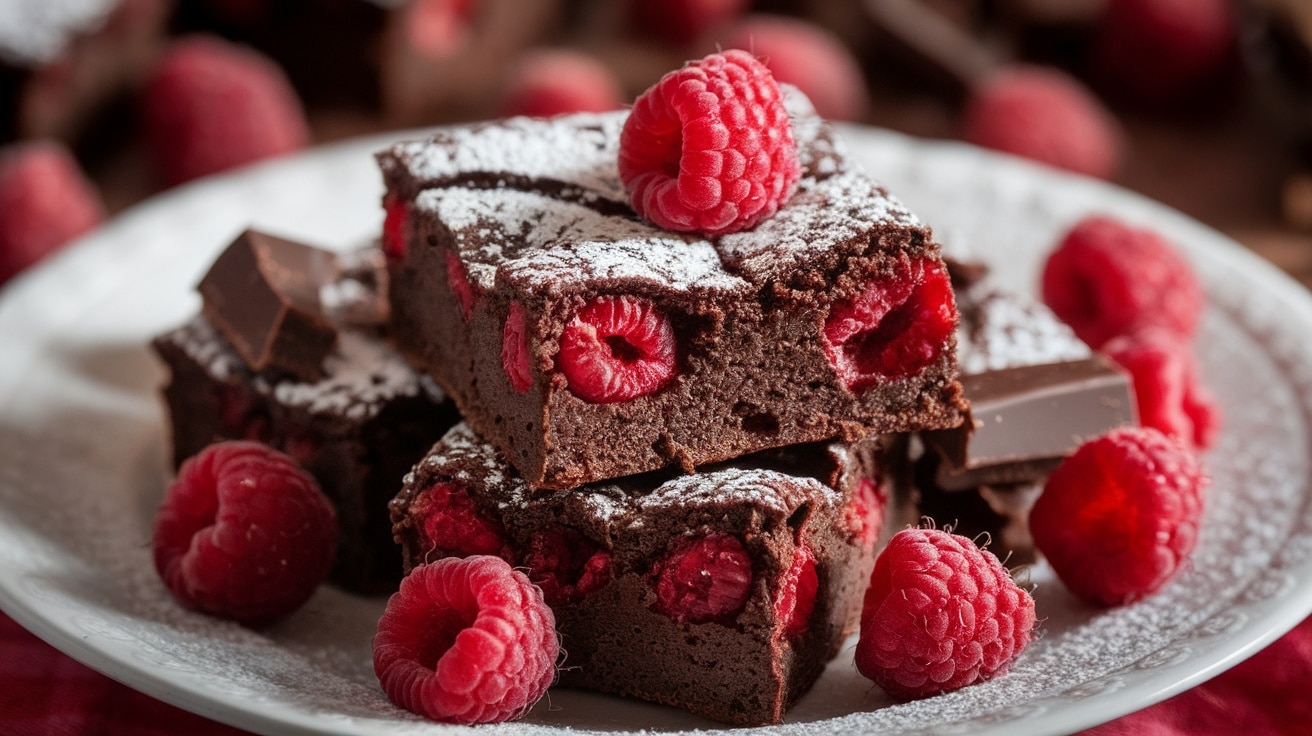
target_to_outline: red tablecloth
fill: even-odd
[[[131,689],[97,673],[54,649],[0,614],[0,736],[235,736],[246,733],[173,707]],[[1194,736],[1241,733],[1245,736],[1312,734],[1312,619],[1308,619],[1273,645],[1215,679],[1153,707],[1085,732],[1085,736]]]

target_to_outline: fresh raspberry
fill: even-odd
[[[557,362],[573,393],[590,403],[613,403],[626,401],[659,391],[677,375],[677,347],[672,325],[649,301],[626,296],[600,298],[582,307],[562,332]]]
[[[1108,0],[1097,24],[1092,51],[1094,75],[1107,91],[1135,102],[1161,107],[1188,101],[1196,95],[1215,92],[1215,85],[1237,58],[1238,20],[1231,0]]]
[[[448,558],[414,568],[403,580],[381,616],[373,646],[374,670],[384,691],[395,704],[433,720],[462,724],[501,722],[521,717],[544,695],[554,678],[559,648],[552,611],[526,576],[498,557],[476,556],[467,558]]]
[[[388,258],[394,260],[402,260],[406,254],[406,242],[409,211],[404,201],[389,198],[384,204],[384,218],[381,248]]]
[[[740,540],[734,536],[720,531],[702,536],[682,538],[676,542],[671,550],[653,566],[650,583],[656,596],[654,609],[671,617],[680,623],[731,623],[745,607],[753,582],[751,562]]]
[[[304,148],[310,136],[298,98],[278,66],[263,55],[212,37],[192,36],[174,42],[153,71],[144,90],[142,114],[154,160],[164,181],[171,185]]]
[[[851,501],[845,510],[845,519],[849,527],[860,541],[863,549],[872,550],[878,539],[883,522],[883,517],[888,498],[887,491],[871,478],[861,478]]]
[[[429,561],[450,556],[492,555],[511,559],[504,529],[498,522],[487,518],[479,512],[465,488],[455,483],[439,482],[424,490],[417,498],[412,507],[412,513],[422,518],[422,543],[426,551],[425,560]]]
[[[857,296],[832,305],[824,326],[824,348],[826,357],[848,389],[856,391],[888,379],[896,379],[915,375],[939,357],[957,322],[955,300],[948,275],[941,263],[927,259],[898,262],[891,277],[873,279]]]
[[[1030,526],[1035,543],[1064,584],[1082,600],[1109,606],[1131,603],[1158,590],[1174,575],[1195,547],[1202,516],[1206,478],[1194,453],[1178,441],[1150,427],[1121,428],[1084,444],[1054,470],[1029,515]]]
[[[520,302],[512,302],[503,328],[502,349],[501,357],[503,368],[513,389],[519,393],[526,393],[532,385],[532,371],[526,313]]]
[[[1122,156],[1122,142],[1117,123],[1096,97],[1073,78],[1054,69],[1019,65],[1005,69],[990,77],[971,95],[963,112],[961,137],[974,144],[1034,160],[1059,168],[1101,178],[1110,178],[1119,167]]]
[[[792,637],[799,635],[807,629],[814,609],[819,585],[815,556],[811,549],[803,543],[795,547],[794,555],[789,567],[781,579],[780,586],[775,603],[776,620],[780,623],[783,636]]]
[[[457,254],[453,251],[448,251],[445,258],[447,273],[448,287],[456,299],[462,315],[466,322],[470,319],[475,300],[474,288],[468,278],[467,269]]]
[[[896,534],[878,557],[864,601],[855,659],[858,670],[896,699],[905,701],[951,691],[1005,674],[1030,641],[1035,621],[1035,604],[1030,595],[1018,586],[996,557],[964,537],[935,529],[906,529]]]
[[[97,226],[104,218],[104,209],[98,193],[82,172],[68,149],[61,143],[43,140],[11,145],[0,151],[0,210],[4,215],[0,222],[0,284],[59,249],[69,241]]]
[[[540,587],[547,603],[553,606],[577,601],[604,587],[610,582],[612,575],[610,554],[589,541],[576,530],[563,527],[544,531],[533,536],[521,561],[528,570],[529,579]]]
[[[154,560],[157,571],[173,595],[187,607],[254,626],[271,623],[296,611],[328,575],[335,557],[338,531],[334,509],[319,487],[318,483],[289,457],[257,442],[230,441],[213,444],[183,463],[158,512],[154,532]]]
[[[544,49],[526,53],[512,66],[503,96],[500,113],[505,116],[519,115],[545,117],[582,112],[602,112],[621,108],[625,101],[618,77],[607,67],[590,54],[568,49]]]
[[[1220,411],[1199,378],[1195,359],[1189,343],[1175,332],[1162,328],[1148,327],[1127,335],[1114,338],[1102,346],[1102,350],[1131,374],[1140,424],[1177,438],[1198,448],[1208,448],[1214,441],[1221,422]]]
[[[744,49],[762,60],[778,83],[794,85],[809,98],[818,114],[827,119],[842,120],[857,120],[865,115],[869,102],[864,76],[852,52],[837,36],[813,23],[797,18],[766,14],[754,14],[742,18],[723,31],[712,36],[718,47]]]
[[[708,29],[732,19],[743,12],[751,0],[630,0],[630,18],[633,26],[638,32],[664,42],[680,45],[689,43],[701,37]]]
[[[620,136],[619,173],[637,213],[666,229],[716,236],[750,228],[772,215],[791,197],[800,176],[800,164],[787,113],[778,85],[762,62],[743,50],[712,54],[666,75],[636,100]]]
[[[405,10],[404,26],[409,46],[422,56],[432,59],[445,59],[454,57],[465,48],[473,36],[474,23],[479,10],[480,0],[410,0]]]
[[[1188,261],[1155,231],[1134,228],[1109,217],[1091,216],[1078,223],[1049,255],[1042,274],[1042,297],[1049,308],[1095,350],[1111,338],[1149,326],[1162,326],[1188,338],[1196,331],[1204,301],[1204,294]]]

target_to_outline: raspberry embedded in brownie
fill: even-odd
[[[462,423],[451,430],[415,467],[390,509],[407,570],[449,555],[478,554],[470,548],[451,550],[455,538],[472,538],[469,529],[496,532],[476,535],[507,560],[525,569],[550,603],[569,656],[559,684],[653,700],[733,724],[774,724],[813,683],[856,623],[863,586],[874,563],[871,530],[881,528],[886,499],[881,490],[887,448],[878,437],[855,446],[821,442],[770,450],[689,475],[663,471],[561,491],[535,491],[513,471],[500,452]]]
[[[500,449],[524,479],[535,488],[561,489],[675,465],[687,469],[789,444],[956,426],[964,406],[955,374],[955,307],[939,251],[928,227],[845,158],[841,144],[796,91],[786,95],[803,174],[796,193],[775,215],[750,230],[708,239],[668,232],[639,219],[629,206],[615,163],[625,112],[568,116],[547,120],[520,118],[444,130],[429,139],[398,144],[379,154],[393,247],[389,247],[395,333],[402,350],[452,394],[468,422]]]

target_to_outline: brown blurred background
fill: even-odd
[[[1211,224],[1312,285],[1312,71],[1312,1],[1291,0],[567,0],[103,0],[94,2],[18,0],[0,21],[0,142],[12,150],[19,142],[47,138],[67,143],[111,215],[180,179],[161,175],[159,160],[180,153],[158,150],[145,100],[171,47],[197,33],[210,34],[271,59],[291,85],[309,134],[283,146],[295,148],[367,133],[525,112],[547,113],[625,105],[662,74],[719,47],[746,46],[766,58],[778,78],[802,86],[824,114],[934,138],[966,137],[964,116],[998,72],[1021,62],[1060,71],[1106,112],[1119,148],[1090,154],[1107,169],[1099,174]],[[205,132],[201,144],[243,151],[241,125],[219,123],[228,139]],[[1042,137],[1045,120],[1001,121]],[[1057,144],[1087,149],[1087,134]],[[233,116],[250,106],[238,99]],[[264,156],[256,145],[248,158]]]

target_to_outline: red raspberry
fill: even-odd
[[[512,68],[501,105],[501,114],[505,116],[519,115],[545,117],[581,112],[602,112],[621,108],[626,100],[616,75],[596,58],[585,53],[568,49],[547,49],[530,52],[522,56]]]
[[[795,549],[791,563],[781,580],[775,603],[775,614],[783,635],[789,637],[797,636],[807,629],[814,609],[819,585],[815,556],[811,549],[803,544],[799,544]]]
[[[813,23],[796,18],[764,14],[755,14],[743,18],[725,31],[714,35],[718,46],[746,50],[762,60],[779,83],[794,85],[807,96],[821,117],[838,120],[857,120],[864,116],[869,102],[863,73],[852,52],[837,36]]]
[[[52,141],[33,141],[9,146],[0,151],[0,210],[4,215],[0,222],[0,284],[59,249],[69,241],[99,225],[105,216],[99,194],[85,176],[69,151],[63,144]]]
[[[405,11],[405,28],[410,47],[424,57],[435,59],[451,58],[461,52],[471,40],[475,18],[479,10],[480,0],[410,0]]]
[[[278,66],[258,53],[212,37],[198,36],[179,39],[167,50],[147,82],[143,99],[143,120],[156,164],[166,184],[178,183],[303,148],[310,136],[298,98]]]
[[[750,559],[738,538],[724,532],[716,532],[702,536],[681,538],[668,553],[654,565],[650,582],[656,596],[654,609],[671,617],[680,623],[696,624],[710,622],[730,624],[744,608],[751,591],[753,576]]]
[[[663,228],[715,236],[747,229],[769,217],[791,197],[800,176],[800,165],[789,121],[778,86],[767,68],[750,53],[733,49],[720,54],[713,54],[669,73],[637,99],[620,135],[619,173],[636,212]]]
[[[448,558],[414,568],[403,580],[381,616],[373,646],[374,670],[385,693],[399,706],[433,720],[463,724],[498,722],[520,718],[543,696],[555,677],[555,665],[559,652],[554,616],[525,575],[497,557],[477,556],[466,558]]]
[[[1150,327],[1110,340],[1101,349],[1131,374],[1140,424],[1177,438],[1198,448],[1208,448],[1213,443],[1221,421],[1220,412],[1199,378],[1195,360],[1189,343],[1175,332],[1162,328]]]
[[[856,391],[884,380],[912,376],[937,359],[954,330],[957,320],[955,300],[948,275],[940,262],[926,259],[899,261],[891,276],[871,281],[858,296],[833,304],[824,326],[824,347],[827,358],[847,388]]]
[[[858,670],[897,700],[910,700],[948,692],[1005,674],[1030,641],[1036,617],[1033,598],[1017,585],[995,555],[976,546],[970,539],[935,529],[906,529],[895,535],[877,559],[864,601],[855,659]]]
[[[1043,302],[1087,344],[1097,349],[1114,336],[1127,334],[1145,326],[1162,326],[1186,337],[1194,334],[1204,303],[1204,294],[1187,260],[1160,236],[1151,230],[1133,228],[1109,217],[1093,216],[1080,221],[1063,239],[1047,259],[1042,276]]]
[[[1091,93],[1072,77],[1053,69],[1020,65],[1005,69],[986,80],[970,97],[963,113],[961,133],[963,139],[974,144],[1038,161],[1055,167],[1101,178],[1109,178],[1116,172],[1122,157],[1120,132],[1114,118]]]
[[[255,626],[271,623],[296,611],[327,576],[334,561],[338,531],[334,509],[313,478],[287,456],[257,442],[231,441],[213,444],[182,464],[176,480],[169,488],[156,517],[153,543],[155,567],[173,595],[187,607]]]
[[[512,302],[503,328],[502,351],[501,356],[503,368],[513,389],[519,393],[526,393],[532,385],[532,370],[526,312],[519,302]]]
[[[1077,596],[1092,603],[1111,606],[1133,602],[1158,590],[1171,578],[1195,548],[1203,509],[1203,494],[1207,480],[1194,454],[1177,440],[1149,427],[1121,428],[1084,444],[1051,474],[1029,517],[1033,539],[1060,579]]]
[[[649,301],[627,296],[601,298],[582,307],[562,332],[557,362],[573,393],[590,403],[613,403],[626,401],[659,391],[677,375],[677,350],[672,324]]]
[[[746,9],[751,0],[630,0],[631,21],[638,32],[672,44],[686,44],[700,37],[707,30],[738,15]]]
[[[1092,52],[1095,74],[1110,92],[1127,97],[1138,102],[1160,107],[1185,101],[1194,95],[1215,91],[1214,84],[1237,57],[1238,23],[1232,2],[1228,0],[1108,0],[1097,25]]]
[[[463,263],[455,252],[448,251],[446,255],[448,286],[456,299],[462,315],[466,321],[470,319],[475,300],[474,288],[468,279],[468,272]]]
[[[403,259],[406,253],[406,237],[409,214],[408,208],[404,202],[398,199],[388,199],[384,204],[384,218],[381,248],[386,256],[393,260]]]
[[[528,569],[529,579],[541,588],[545,602],[553,606],[577,601],[604,587],[610,582],[612,575],[610,554],[589,541],[573,528],[548,529],[532,537],[520,563]]]
[[[505,540],[506,535],[503,527],[498,522],[488,519],[480,513],[465,488],[455,483],[439,482],[422,492],[412,505],[412,513],[422,518],[423,545],[426,550],[425,560],[429,561],[449,556],[494,555],[509,559],[510,552]]]

